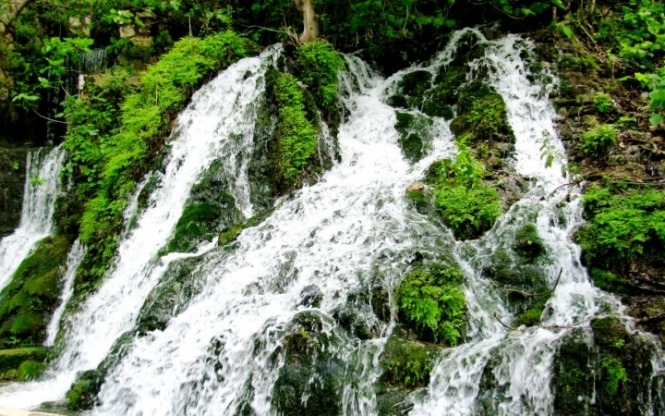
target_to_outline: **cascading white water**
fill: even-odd
[[[516,135],[514,167],[517,173],[531,180],[531,189],[495,225],[481,240],[458,244],[458,253],[468,252],[469,246],[475,248],[476,255],[468,259],[462,253],[458,256],[470,274],[467,284],[467,295],[487,290],[488,281],[480,275],[504,236],[513,233],[531,217],[537,216],[536,227],[548,251],[549,261],[545,267],[551,288],[554,284],[561,269],[561,277],[547,307],[542,326],[510,333],[496,321],[488,325],[487,321],[473,320],[477,312],[489,317],[495,315],[508,324],[512,317],[499,309],[494,302],[482,302],[483,311],[471,311],[472,336],[467,343],[447,352],[434,369],[426,398],[417,402],[412,415],[469,415],[475,413],[481,377],[490,357],[494,355],[499,360],[491,370],[503,392],[492,397],[495,407],[491,414],[507,415],[548,414],[552,412],[553,396],[550,390],[551,368],[557,341],[564,334],[563,330],[545,328],[583,323],[598,313],[602,307],[619,312],[621,306],[615,299],[592,286],[585,270],[580,263],[580,248],[571,241],[572,233],[581,220],[582,209],[577,189],[570,189],[571,203],[565,203],[566,192],[552,193],[568,182],[562,173],[564,151],[553,125],[556,114],[542,85],[534,85],[527,79],[528,71],[520,54],[530,55],[534,46],[511,34],[497,41],[487,41],[480,32],[471,30],[486,46],[485,56],[472,64],[472,70],[482,66],[489,69],[489,82],[503,98],[506,103],[509,121]],[[549,169],[541,157],[544,143],[559,155]]]
[[[60,303],[54,312],[46,330],[47,337],[44,346],[53,346],[60,328],[60,321],[67,305],[73,294],[74,289],[73,285],[77,270],[86,252],[85,247],[81,244],[79,240],[76,240],[71,248],[66,261],[66,270],[63,279],[63,287],[60,299]]]
[[[18,228],[11,234],[0,240],[0,290],[8,284],[21,263],[36,247],[39,241],[50,235],[53,230],[53,213],[56,199],[60,191],[60,174],[63,164],[65,153],[61,146],[53,148],[41,148],[28,154],[26,172],[26,181],[24,187],[24,196],[20,223]]]
[[[172,253],[161,258],[156,255],[171,237],[192,187],[215,159],[221,159],[229,178],[240,178],[245,172],[240,172],[245,163],[245,157],[250,154],[258,99],[263,90],[264,58],[256,57],[244,59],[233,65],[196,93],[188,107],[180,114],[174,140],[170,142],[169,159],[159,185],[152,195],[149,207],[141,214],[136,226],[120,244],[116,263],[97,292],[89,297],[76,314],[70,317],[71,327],[58,363],[43,382],[26,384],[17,391],[14,385],[0,393],[0,404],[19,407],[35,406],[44,401],[62,399],[74,380],[77,371],[95,368],[109,352],[115,340],[125,332],[132,329],[145,298],[173,260],[199,255],[215,246],[215,242],[199,247],[198,253],[186,254]],[[251,208],[246,206],[249,198],[244,189],[239,187],[229,190],[245,213],[251,213]]]
[[[110,375],[101,393],[102,404],[96,414],[160,414],[232,414],[245,401],[257,415],[271,414],[271,393],[280,369],[271,360],[274,352],[281,347],[293,317],[304,310],[317,312],[325,317],[344,302],[348,293],[359,288],[361,275],[370,273],[377,260],[385,256],[395,260],[394,271],[384,271],[396,279],[406,268],[414,250],[436,252],[438,240],[450,238],[448,233],[408,210],[404,194],[406,186],[419,178],[423,169],[436,159],[451,154],[452,136],[444,121],[437,121],[433,153],[416,166],[409,166],[398,146],[394,110],[382,102],[386,88],[391,82],[370,74],[365,64],[351,57],[348,62],[360,79],[361,92],[349,92],[346,104],[351,113],[339,133],[342,162],[325,174],[317,184],[305,188],[280,207],[261,225],[246,230],[239,236],[235,251],[220,251],[207,254],[202,270],[206,278],[204,290],[164,329],[135,340],[130,352]],[[334,353],[344,357],[358,377],[343,388],[344,413],[350,415],[374,413],[373,383],[380,374],[373,361],[383,341],[365,343],[351,342],[334,347]],[[323,297],[318,309],[300,306],[303,288],[316,285]],[[209,359],[221,364],[222,374],[217,373]],[[247,400],[248,383],[254,395]],[[211,355],[212,342],[220,349]]]
[[[255,103],[260,93],[261,58],[241,60],[198,93],[179,120],[182,132],[175,141],[165,175],[150,204],[121,246],[117,265],[97,294],[93,295],[73,319],[74,325],[61,359],[50,380],[17,387],[18,391],[0,393],[0,404],[25,406],[62,397],[73,379],[74,371],[93,368],[105,357],[116,338],[131,329],[146,296],[173,259],[200,256],[196,272],[204,287],[164,328],[135,339],[126,354],[108,376],[100,394],[102,404],[92,413],[114,415],[198,415],[233,414],[245,404],[257,415],[273,415],[273,389],[284,359],[279,354],[298,314],[313,313],[323,317],[323,332],[336,334],[333,311],[344,304],[349,294],[363,289],[378,263],[387,286],[395,286],[417,252],[436,254],[443,244],[452,247],[466,277],[464,284],[470,323],[463,344],[443,351],[425,391],[411,396],[412,415],[468,415],[477,413],[481,379],[490,369],[500,388],[490,392],[494,406],[489,413],[507,415],[552,413],[551,368],[557,341],[564,333],[553,327],[580,324],[603,311],[622,311],[618,301],[593,287],[579,261],[580,251],[569,236],[582,217],[579,195],[573,188],[569,204],[563,192],[553,192],[568,181],[561,175],[562,156],[548,169],[540,157],[545,141],[553,152],[565,153],[554,128],[555,113],[540,85],[530,83],[521,53],[530,53],[532,46],[514,35],[488,42],[479,31],[470,29],[455,34],[448,47],[429,64],[408,69],[384,80],[371,72],[363,61],[348,56],[349,72],[341,77],[343,102],[349,110],[338,136],[342,161],[325,174],[317,184],[306,187],[284,202],[259,226],[245,229],[232,246],[216,249],[213,242],[193,254],[171,254],[156,262],[156,253],[169,239],[192,184],[215,156],[228,160],[229,175],[238,182],[231,191],[244,215],[251,214],[246,173]],[[398,145],[395,110],[385,104],[385,98],[405,73],[424,69],[434,73],[452,59],[457,40],[470,31],[486,45],[486,54],[471,66],[490,68],[489,81],[506,101],[509,121],[516,135],[514,168],[518,174],[530,179],[530,190],[478,241],[454,242],[452,234],[411,209],[405,198],[405,188],[422,177],[423,171],[434,161],[455,154],[454,138],[444,120],[434,119],[431,149],[424,159],[412,165],[406,161]],[[512,321],[499,291],[482,274],[502,240],[534,217],[549,258],[543,267],[553,287],[560,269],[562,274],[544,315],[542,326],[510,332],[498,321]],[[342,412],[346,415],[375,415],[376,401],[373,385],[381,374],[377,360],[393,324],[381,325],[379,339],[364,341],[337,335],[339,342],[327,348],[346,363],[349,379],[341,380]],[[316,307],[302,304],[303,292],[316,285],[322,300]]]

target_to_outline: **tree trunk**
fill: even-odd
[[[306,43],[314,41],[319,37],[319,31],[318,22],[316,18],[314,6],[312,0],[295,0],[295,3],[298,9],[303,15],[303,22],[304,28],[299,40],[302,43]]]

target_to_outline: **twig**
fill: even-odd
[[[547,291],[539,293],[531,293],[510,288],[503,287],[491,280],[489,280],[492,285],[497,288],[513,293],[517,293],[522,295],[526,297],[537,297],[545,295],[554,292],[559,283],[562,273],[563,269],[561,268],[553,288]]]
[[[50,118],[42,115],[37,112],[33,107],[32,110],[37,116],[38,116],[48,121],[57,122],[57,123],[66,124],[66,125],[69,124],[69,123],[53,119]]]
[[[504,323],[497,317],[496,313],[493,314],[494,318],[503,326],[508,329],[512,331],[520,331],[519,329],[515,328],[512,327]]]

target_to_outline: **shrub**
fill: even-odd
[[[597,110],[601,113],[605,113],[611,109],[614,105],[612,100],[607,94],[603,93],[597,93],[593,98],[593,103]]]
[[[598,124],[594,122],[590,125],[590,129],[583,134],[583,141],[579,146],[580,150],[585,154],[589,156],[602,157],[610,148],[616,144],[617,132],[615,126],[611,124]]]
[[[396,296],[400,317],[418,334],[421,339],[444,343],[452,346],[457,345],[465,324],[464,318],[466,309],[465,298],[460,286],[463,275],[458,269],[449,266],[429,265],[429,266],[416,269],[409,273],[400,284],[396,292]]]
[[[319,106],[329,113],[337,113],[336,106],[338,99],[337,91],[338,81],[338,72],[344,68],[345,64],[339,53],[334,50],[331,44],[325,41],[315,41],[304,45],[296,51],[295,72],[299,79],[312,91]]]
[[[659,253],[665,245],[665,192],[653,190],[630,190],[616,193],[612,193],[608,188],[595,187],[587,190],[583,200],[585,208],[585,218],[590,222],[577,233],[576,238],[585,253],[585,259],[592,265],[596,264],[609,267],[617,260],[630,260],[642,255],[647,247]]]

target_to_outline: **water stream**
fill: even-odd
[[[41,148],[30,152],[27,157],[26,180],[24,187],[24,196],[20,223],[18,228],[11,234],[0,240],[0,290],[7,285],[23,260],[34,251],[40,241],[50,235],[53,230],[53,213],[56,199],[60,191],[60,175],[65,155],[64,149],[60,146],[53,148]]]

